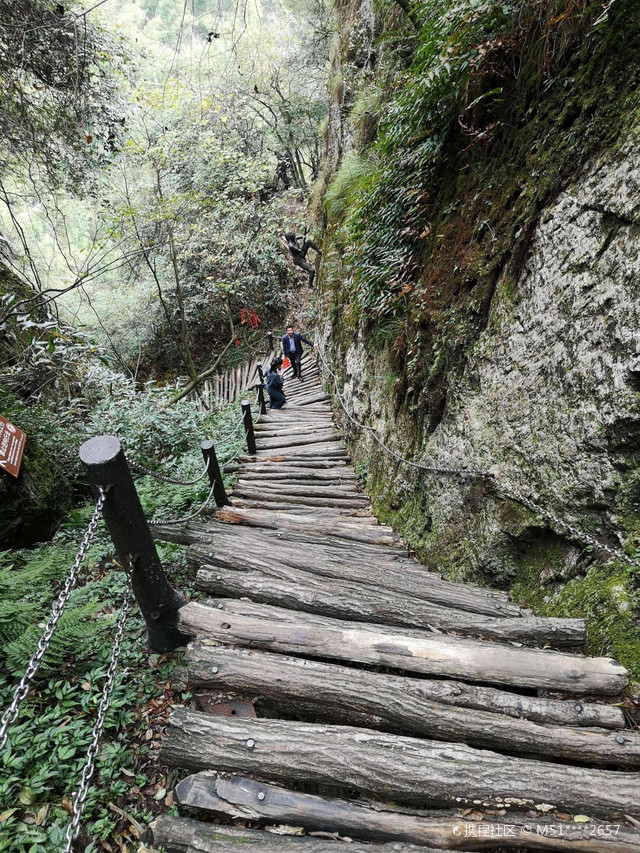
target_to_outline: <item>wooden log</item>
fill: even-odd
[[[298,461],[285,460],[285,456],[271,455],[267,457],[261,457],[260,460],[252,459],[245,462],[242,469],[248,471],[277,471],[283,468],[288,468],[292,469],[299,468],[318,470],[328,469],[332,472],[334,469],[345,470],[354,473],[353,468],[341,459],[306,459]]]
[[[304,517],[333,522],[346,522],[354,524],[366,523],[370,525],[375,525],[376,521],[369,508],[358,507],[354,508],[313,507],[295,503],[266,504],[239,497],[234,503],[234,509],[242,510],[252,505],[252,509],[258,509],[261,513],[278,515],[287,518],[293,515],[297,517]]]
[[[444,607],[408,595],[349,581],[338,581],[293,568],[285,563],[264,561],[258,569],[248,566],[249,561],[240,559],[241,568],[230,567],[229,562],[238,556],[231,551],[228,563],[216,549],[203,566],[202,557],[190,557],[189,563],[200,567],[196,579],[196,588],[215,594],[234,597],[248,597],[255,601],[342,619],[413,628],[433,628],[466,636],[489,637],[497,640],[542,645],[549,643],[559,646],[574,646],[583,644],[586,636],[585,620],[546,619],[533,617],[515,619],[497,618]]]
[[[521,617],[522,611],[518,606],[510,602],[504,593],[450,582],[431,572],[398,550],[372,547],[345,549],[328,543],[307,541],[300,537],[267,537],[269,553],[265,554],[265,540],[250,534],[240,537],[231,532],[227,534],[218,527],[212,528],[210,534],[204,534],[202,542],[194,542],[192,557],[224,567],[270,572],[278,562],[287,566],[330,579],[353,582],[406,594],[423,601],[498,618]],[[573,640],[584,640],[584,620],[579,620],[572,623],[571,634]],[[563,623],[555,621],[548,623],[549,628]],[[213,540],[217,543],[215,548],[210,547]],[[549,630],[549,637],[558,632]]]
[[[204,642],[194,642],[189,648],[188,665],[189,684],[261,695],[289,713],[296,711],[300,701],[306,710],[316,710],[334,723],[348,722],[350,713],[367,715],[377,728],[441,740],[458,741],[503,752],[546,757],[599,766],[640,767],[640,736],[635,732],[543,724],[488,711],[445,705],[431,699],[429,682],[424,688],[422,680],[371,672],[320,662],[261,652],[213,646]]]
[[[270,507],[277,508],[280,512],[297,514],[307,511],[311,514],[317,512],[328,519],[337,516],[347,516],[354,517],[363,516],[371,519],[371,507],[352,503],[343,507],[330,505],[318,499],[312,499],[287,503],[283,502],[278,503],[259,499],[238,496],[237,500],[232,500],[232,505],[237,507],[264,510]]]
[[[328,401],[331,399],[329,395],[325,393],[314,393],[297,401],[299,405],[304,406],[315,404],[324,401]]]
[[[390,529],[377,524],[374,519],[366,526],[354,525],[339,516],[331,520],[296,514],[289,515],[272,509],[235,507],[217,511],[215,517],[228,524],[246,526],[261,529],[271,529],[307,532],[318,537],[331,536],[351,541],[394,545],[401,542],[400,538]]]
[[[299,826],[309,831],[319,830],[357,839],[377,841],[398,841],[448,850],[457,847],[463,850],[496,850],[511,848],[582,853],[640,853],[640,834],[620,825],[615,832],[599,821],[592,820],[589,825],[570,822],[560,822],[557,818],[533,819],[521,815],[496,818],[486,814],[482,833],[478,832],[478,826],[454,814],[445,816],[386,809],[379,804],[330,798],[292,791],[241,776],[222,776],[206,771],[187,777],[175,787],[175,796],[180,804],[248,821]]]
[[[151,825],[154,846],[172,853],[239,853],[248,850],[258,850],[262,853],[278,853],[289,850],[305,853],[336,853],[336,839],[276,835],[263,831],[201,822],[185,818],[177,818],[170,815],[163,815]],[[399,843],[379,844],[355,843],[349,845],[349,853],[422,853],[426,848]]]
[[[218,542],[222,545],[232,546],[239,538],[250,547],[264,553],[264,547],[278,546],[282,548],[312,545],[320,548],[329,558],[338,555],[355,557],[359,560],[375,558],[378,563],[383,562],[388,563],[390,568],[403,569],[406,564],[411,572],[414,564],[407,555],[406,546],[400,544],[381,547],[377,544],[359,543],[348,543],[341,539],[326,537],[320,539],[307,533],[295,531],[244,527],[239,531],[236,527],[217,521],[217,515],[212,519],[208,519],[205,523],[194,520],[188,527],[199,534],[194,541],[200,538],[202,542]],[[365,519],[351,518],[343,520],[345,524],[369,524]],[[420,573],[439,578],[439,574],[430,572],[418,564]],[[313,516],[318,518],[318,511],[311,509]],[[332,513],[332,517],[339,521],[340,517]]]
[[[283,463],[266,465],[256,462],[256,465],[246,465],[242,467],[242,474],[246,477],[262,479],[280,480],[289,477],[310,477],[322,481],[331,481],[338,480],[346,482],[358,482],[358,478],[354,470],[345,464],[319,466],[313,464],[305,466],[304,462],[295,464],[282,462]]]
[[[313,421],[291,419],[286,427],[278,425],[273,425],[268,422],[264,424],[263,428],[256,431],[257,436],[261,438],[268,439],[289,438],[298,436],[302,432],[323,432],[328,431],[335,434],[337,431],[335,426],[331,420]],[[258,425],[262,427],[262,420]]]
[[[325,443],[333,441],[340,441],[341,437],[334,429],[323,429],[313,432],[301,431],[294,435],[281,436],[277,435],[272,438],[259,437],[259,448],[261,451],[266,449],[277,448],[277,449]]]
[[[416,679],[393,675],[392,678],[407,678],[407,691],[417,690],[425,699],[442,704],[477,710],[561,726],[586,726],[592,728],[621,729],[625,727],[624,713],[618,706],[572,699],[554,699],[511,692],[498,688],[468,684],[460,681],[420,678],[416,684]],[[216,608],[225,613],[259,617],[267,609],[283,622],[294,622],[297,617],[294,611],[285,611],[281,608],[270,608],[245,600],[217,599],[205,599],[200,603]],[[190,647],[195,647],[196,642],[214,648],[226,648],[206,639],[193,642]],[[239,654],[251,655],[268,653],[245,649],[234,649]],[[277,659],[282,661],[286,656],[277,655]],[[309,616],[310,621],[322,617]],[[308,661],[310,666],[321,663]],[[333,662],[325,666],[339,666]],[[350,673],[352,667],[345,667]]]
[[[295,483],[289,480],[286,486],[281,483],[275,484],[268,480],[257,482],[253,478],[240,477],[236,483],[235,487],[241,489],[245,488],[267,492],[273,492],[280,496],[284,493],[291,497],[299,495],[311,497],[311,496],[330,497],[334,495],[338,497],[352,497],[369,502],[369,497],[357,490],[354,483],[340,485],[317,483]]]
[[[266,437],[275,437],[279,435],[296,435],[302,428],[313,429],[333,429],[335,432],[335,426],[331,417],[329,416],[321,418],[314,416],[314,418],[289,419],[285,425],[278,422],[274,423],[268,418],[258,424],[257,432]]]
[[[549,762],[508,756],[459,744],[405,737],[345,726],[330,726],[277,720],[225,718],[194,712],[179,706],[173,708],[168,720],[164,743],[161,749],[161,761],[186,769],[254,773],[276,780],[323,784],[338,784],[394,801],[434,805],[482,804],[491,807],[501,806],[506,799],[525,808],[545,804],[556,808],[607,817],[619,814],[640,815],[640,774],[553,764]]]
[[[291,460],[296,460],[305,461],[309,458],[314,457],[325,459],[337,457],[342,458],[346,460],[350,459],[346,447],[342,441],[332,441],[323,443],[297,446],[292,448],[277,448],[278,455],[282,456],[284,461]],[[273,455],[274,450],[267,448],[258,448],[257,461]],[[239,460],[244,461],[242,455]]]
[[[298,495],[292,495],[290,499],[292,503],[310,506],[349,508],[370,506],[369,499],[354,495],[335,497],[328,496],[324,497],[318,497]],[[272,493],[253,488],[236,486],[233,491],[234,495],[255,501],[259,504],[264,502],[269,503],[280,503],[284,500],[280,493]]]
[[[555,651],[500,645],[486,641],[425,633],[418,637],[397,629],[365,625],[316,616],[312,626],[308,617],[301,615],[298,622],[284,625],[273,620],[229,615],[191,601],[179,610],[179,625],[188,634],[206,636],[231,644],[329,659],[356,661],[431,675],[435,674],[489,683],[507,684],[579,694],[617,694],[628,685],[628,671],[617,662],[607,658],[589,658]]]
[[[283,466],[282,469],[270,472],[243,468],[239,475],[241,479],[259,486],[263,484],[276,484],[280,488],[283,481],[290,481],[294,483],[307,483],[321,485],[349,485],[353,488],[358,482],[356,476],[345,468],[327,469],[316,469],[303,467]]]

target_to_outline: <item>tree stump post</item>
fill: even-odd
[[[224,485],[215,449],[213,440],[207,439],[201,443],[201,450],[205,461],[208,465],[207,471],[210,483],[214,488],[213,492],[215,501],[218,507],[230,505]]]
[[[249,455],[255,455],[257,451],[251,411],[250,401],[243,400],[241,404],[248,451]]]
[[[93,493],[97,497],[101,487],[106,493],[103,514],[110,535],[123,566],[132,565],[132,584],[134,595],[146,622],[149,648],[154,653],[168,652],[186,644],[188,638],[178,630],[178,611],[185,603],[184,597],[171,586],[163,569],[120,442],[116,436],[102,435],[88,440],[80,447],[80,458],[86,469]]]
[[[267,414],[267,408],[265,400],[264,391],[264,384],[258,382],[255,387],[257,388],[258,396],[259,414],[263,415]]]

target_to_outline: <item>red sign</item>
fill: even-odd
[[[23,455],[26,438],[26,434],[21,430],[6,419],[0,415],[0,468],[6,471],[14,477],[18,476]]]

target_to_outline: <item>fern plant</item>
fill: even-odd
[[[36,646],[60,583],[69,572],[77,547],[75,543],[64,542],[14,554],[10,563],[8,554],[0,554],[0,659],[5,670],[15,676],[21,675]],[[48,651],[40,667],[39,677],[47,676],[64,665],[74,664],[83,668],[91,657],[91,650],[97,643],[111,620],[95,619],[100,606],[88,589],[83,589],[72,594],[66,609],[59,621]]]

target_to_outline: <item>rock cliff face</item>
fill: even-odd
[[[640,675],[640,638],[637,609],[640,569],[607,559],[562,526],[565,521],[611,545],[639,557],[640,528],[640,123],[631,123],[615,144],[577,164],[559,191],[539,210],[518,269],[503,264],[496,278],[482,327],[467,344],[461,364],[444,378],[446,401],[436,422],[419,414],[420,389],[408,388],[407,363],[433,362],[437,356],[417,333],[377,347],[371,323],[358,323],[345,333],[346,320],[331,282],[333,268],[321,275],[316,311],[326,357],[338,372],[346,406],[357,419],[373,427],[394,452],[425,464],[491,472],[499,483],[538,502],[559,520],[534,512],[494,488],[481,477],[419,472],[383,451],[368,434],[346,423],[353,449],[379,513],[398,527],[428,565],[458,579],[499,584],[542,613],[589,616],[591,649],[617,656]],[[329,126],[329,154],[335,164],[345,148],[345,114],[334,110],[335,127]],[[375,32],[368,7],[361,7],[362,31]],[[352,87],[362,85],[362,69],[351,75]]]

